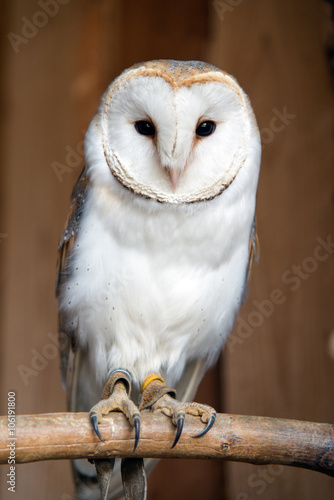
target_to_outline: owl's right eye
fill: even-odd
[[[153,124],[149,121],[141,120],[143,121],[137,121],[135,124],[135,128],[139,134],[146,136],[153,137],[155,134],[155,128]]]

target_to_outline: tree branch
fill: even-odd
[[[15,463],[24,463],[44,460],[138,456],[146,458],[194,458],[205,459],[210,458],[246,462],[254,464],[280,464],[308,468],[334,476],[334,425],[272,418],[218,414],[215,424],[207,434],[197,439],[191,437],[202,429],[204,424],[194,417],[187,416],[181,438],[176,448],[170,449],[176,433],[170,419],[161,414],[144,411],[141,418],[140,442],[134,454],[134,431],[121,413],[112,413],[105,417],[100,425],[101,435],[105,441],[101,442],[94,433],[87,413],[60,413],[16,416],[15,436],[9,434],[7,417],[0,417],[0,464],[8,463],[9,453],[15,453]]]

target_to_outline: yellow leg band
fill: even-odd
[[[154,380],[159,380],[165,384],[165,382],[163,378],[158,374],[149,374],[144,380],[141,387],[141,392],[143,392],[145,388],[146,388],[148,384]]]

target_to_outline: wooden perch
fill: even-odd
[[[105,442],[101,442],[94,433],[87,413],[62,413],[31,415],[20,415],[16,417],[15,437],[9,436],[7,417],[0,417],[0,463],[7,463],[10,450],[14,450],[16,463],[24,463],[45,460],[136,456],[158,458],[193,458],[206,459],[210,458],[246,462],[254,464],[280,464],[308,468],[334,476],[334,425],[281,419],[259,417],[218,414],[215,424],[207,434],[197,439],[191,437],[200,431],[204,425],[194,417],[187,416],[181,438],[176,447],[171,449],[175,434],[175,428],[167,417],[160,413],[142,412],[140,439],[137,451],[133,454],[134,438],[134,431],[121,413],[112,413],[105,417],[100,425],[101,434]]]

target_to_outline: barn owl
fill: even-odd
[[[85,167],[74,188],[71,208],[59,246],[58,296],[62,378],[68,393],[69,411],[89,411],[97,441],[104,439],[99,426],[104,415],[115,410],[123,412],[133,429],[134,448],[140,449],[140,416],[142,410],[161,411],[170,417],[176,428],[173,446],[182,438],[182,426],[187,414],[196,415],[203,423],[202,435],[214,424],[215,410],[206,405],[191,403],[205,371],[215,362],[233,325],[236,314],[243,300],[254,247],[255,235],[254,217],[261,150],[258,128],[249,100],[234,78],[210,64],[194,61],[157,60],[136,65],[123,72],[107,89],[86,133],[85,142]],[[99,476],[103,499],[116,498],[123,490],[116,466],[111,480],[112,462],[107,476],[97,460],[96,469],[84,460],[73,462],[79,498],[100,498],[92,489],[91,496],[83,496],[82,485]]]

